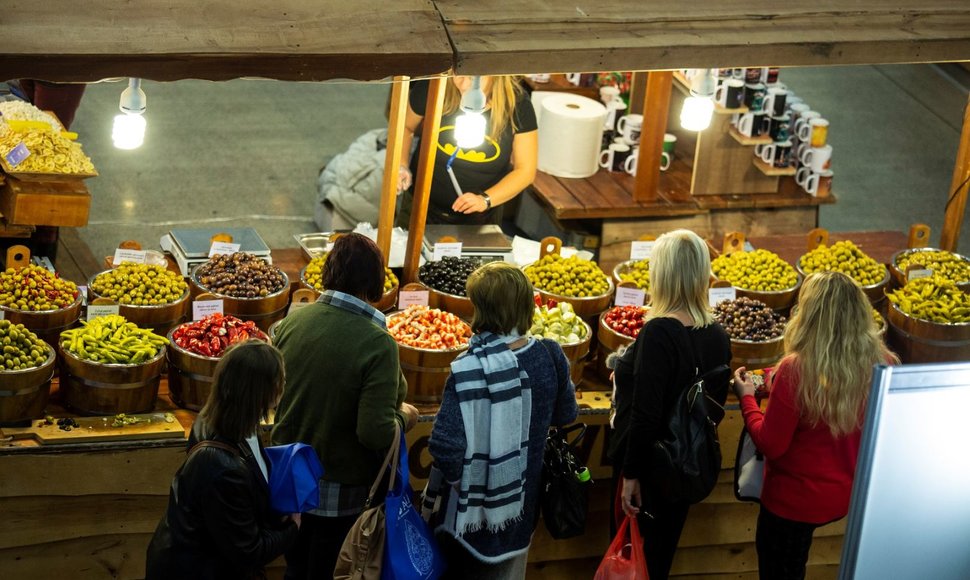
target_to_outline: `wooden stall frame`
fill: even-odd
[[[377,244],[384,258],[384,266],[388,265],[390,253],[395,210],[398,188],[399,171],[402,164],[403,150],[403,141],[410,83],[408,76],[396,76],[391,88],[386,157],[384,167],[379,211]]]
[[[644,118],[640,141],[640,158],[637,164],[637,168],[634,195],[634,200],[639,202],[656,200],[658,196],[661,158],[663,150],[664,137],[666,133],[668,113],[672,87],[673,72],[652,71],[648,73],[644,101]]]

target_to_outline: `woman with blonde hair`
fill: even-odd
[[[767,412],[762,413],[754,396],[755,387],[741,367],[735,372],[735,386],[747,428],[759,450],[765,455],[765,472],[756,537],[760,578],[777,580],[804,579],[809,550],[815,528],[846,516],[861,438],[861,428],[874,365],[897,361],[880,340],[869,302],[861,288],[849,276],[836,272],[825,272],[809,276],[800,290],[798,306],[788,325],[784,339],[786,354],[773,373]]]
[[[620,494],[623,512],[638,516],[650,578],[656,580],[667,578],[689,507],[687,501],[667,498],[649,483],[651,450],[655,442],[664,439],[667,420],[678,397],[694,378],[729,363],[731,357],[729,337],[714,320],[708,304],[708,288],[711,271],[709,251],[705,242],[690,230],[676,230],[663,235],[658,239],[651,255],[650,270],[651,308],[649,318],[626,357],[631,357],[633,373],[617,373],[617,408],[610,454],[622,475]],[[708,382],[709,396],[722,406],[726,398],[729,373],[725,367],[722,375],[711,377]]]
[[[521,86],[517,76],[482,76],[481,87],[485,97],[486,138],[481,145],[468,149],[458,149],[454,130],[457,117],[462,114],[460,106],[462,96],[471,89],[472,76],[454,76],[446,85],[441,124],[437,137],[437,148],[426,223],[467,224],[500,223],[502,211],[497,208],[515,197],[533,182],[536,173],[538,144],[536,115],[530,99]],[[427,81],[411,82],[403,146],[404,152],[410,152],[414,135],[423,121],[429,86]],[[409,190],[403,195],[397,220],[398,226],[408,227],[413,197]],[[411,172],[417,172],[418,154],[411,161]],[[449,174],[449,167],[454,175],[454,182]]]

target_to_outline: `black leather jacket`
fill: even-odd
[[[146,580],[193,579],[207,580],[256,578],[262,577],[262,567],[284,553],[297,538],[297,526],[290,521],[283,523],[280,515],[271,510],[268,488],[247,442],[231,442],[215,436],[203,436],[208,439],[231,445],[238,454],[220,448],[204,447],[191,454],[173,480],[166,514],[159,523],[148,548],[146,572]]]

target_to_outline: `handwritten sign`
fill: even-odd
[[[399,309],[403,310],[410,306],[418,305],[419,306],[427,306],[429,301],[429,291],[407,291],[401,290],[399,293],[399,300],[398,305]]]
[[[461,257],[462,249],[462,242],[451,243],[439,242],[434,245],[433,257],[433,261],[438,261],[447,256],[454,257]]]
[[[87,311],[87,320],[89,321],[99,317],[119,314],[119,305],[115,304],[111,305],[92,305],[94,304],[88,306]]]
[[[224,300],[206,300],[204,301],[194,301],[192,305],[193,313],[193,320],[196,321],[200,320],[206,316],[217,313],[221,314],[224,313]]]
[[[646,293],[638,288],[619,287],[616,289],[615,302],[615,306],[643,306],[645,302]]]
[[[31,153],[23,142],[21,142],[8,153],[5,157],[8,164],[12,167],[14,167],[18,165],[31,155]]]
[[[239,251],[240,247],[240,244],[221,242],[213,242],[210,247],[208,256],[211,257],[215,255],[230,255]]]
[[[724,287],[720,288],[709,288],[709,304],[712,308],[724,300],[732,300],[736,299],[736,288],[732,287]]]
[[[118,248],[115,252],[112,264],[117,266],[124,262],[128,262],[140,264],[144,264],[146,261],[147,252],[142,250],[135,250]]]
[[[638,260],[649,259],[651,256],[653,248],[656,242],[654,241],[633,241],[631,244],[630,260]]]
[[[907,272],[907,281],[910,281],[922,278],[931,277],[933,276],[933,270],[929,269],[913,269]]]

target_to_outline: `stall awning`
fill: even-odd
[[[377,80],[396,75],[422,76],[454,69],[467,74],[629,70],[758,65],[816,65],[959,61],[970,60],[970,3],[965,0],[816,0],[812,2],[732,0],[694,0],[690,2],[647,0],[583,0],[576,2],[541,0],[314,0],[138,0],[43,0],[8,0],[0,18],[0,79],[28,77],[59,81],[94,81],[109,77],[134,76],[157,80],[192,78],[218,80],[247,77],[313,81],[336,79]]]

